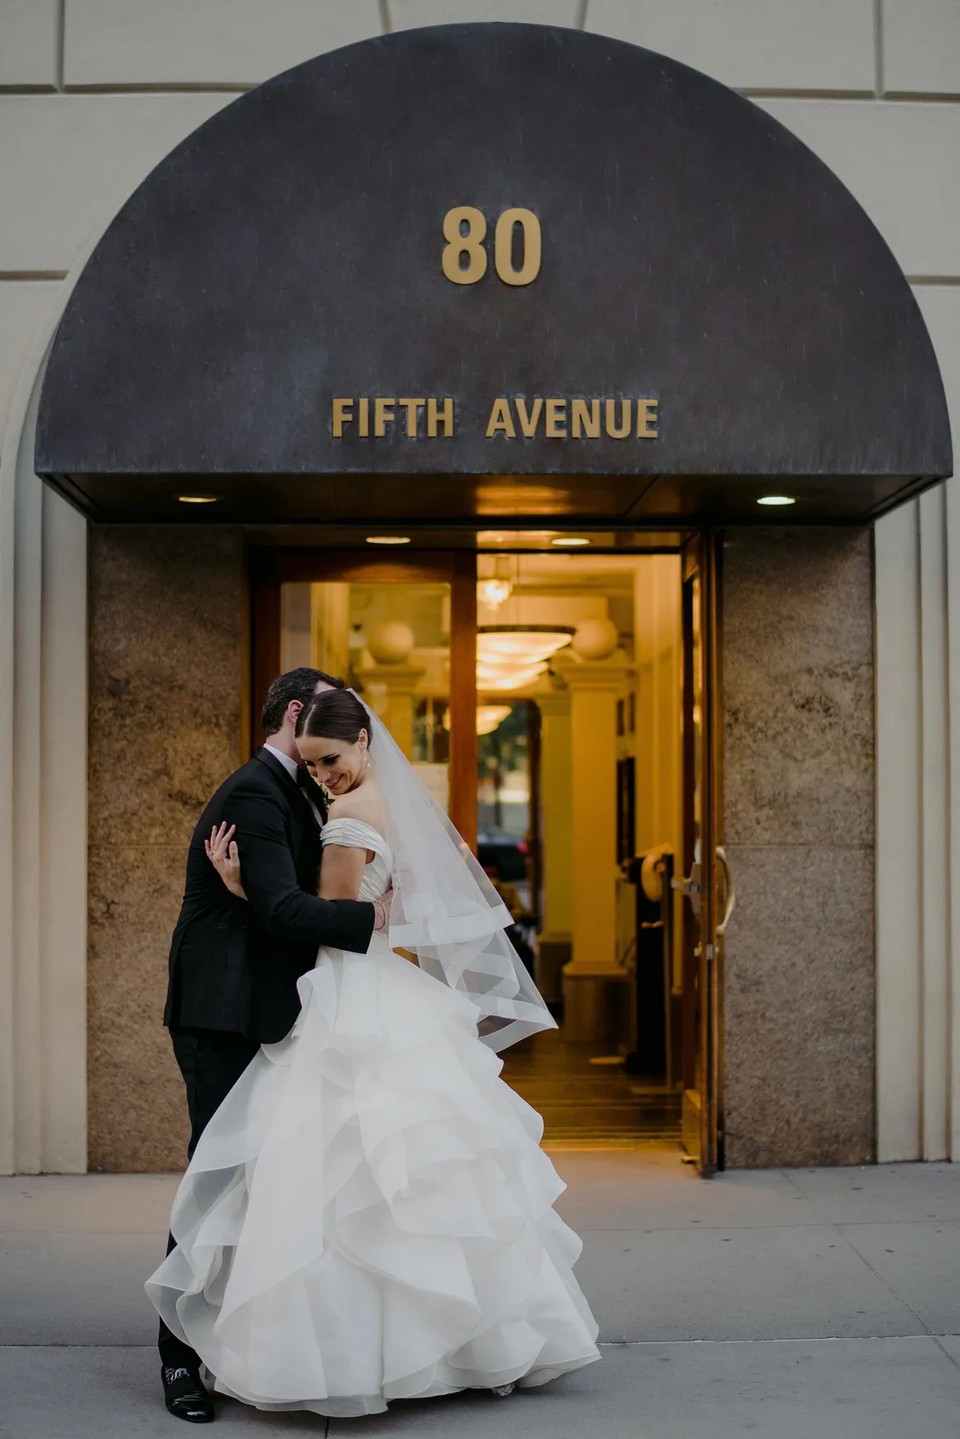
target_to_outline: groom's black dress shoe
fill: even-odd
[[[213,1403],[197,1372],[185,1366],[160,1366],[166,1408],[173,1415],[188,1422],[199,1423],[211,1422],[214,1418],[214,1408]]]

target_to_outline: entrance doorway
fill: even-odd
[[[504,1078],[545,1117],[544,1142],[551,1147],[668,1148],[710,1173],[718,1163],[719,1081],[712,855],[716,847],[717,801],[713,712],[716,575],[707,539],[550,532],[458,534],[458,549],[437,549],[396,534],[377,547],[348,536],[343,548],[262,548],[251,553],[252,636],[251,705],[278,671],[304,664],[342,675],[374,707],[476,854],[514,916],[511,938],[558,1021],[559,1029],[524,1041],[505,1054]]]

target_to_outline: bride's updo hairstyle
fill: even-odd
[[[308,736],[340,739],[350,744],[357,744],[361,730],[366,730],[369,737],[370,727],[369,716],[364,706],[354,694],[344,689],[323,691],[300,711],[295,728],[296,737]]]

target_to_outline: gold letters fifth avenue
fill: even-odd
[[[497,396],[481,418],[486,438],[502,437],[507,440],[538,438],[584,440],[604,438],[657,440],[659,431],[659,401],[655,398],[592,398]],[[333,397],[331,408],[331,437],[381,438],[398,433],[413,441],[419,438],[454,438],[460,417],[453,397]]]

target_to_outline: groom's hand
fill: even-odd
[[[389,926],[391,908],[394,892],[392,886],[380,897],[374,901],[375,917],[374,932],[386,932]]]

